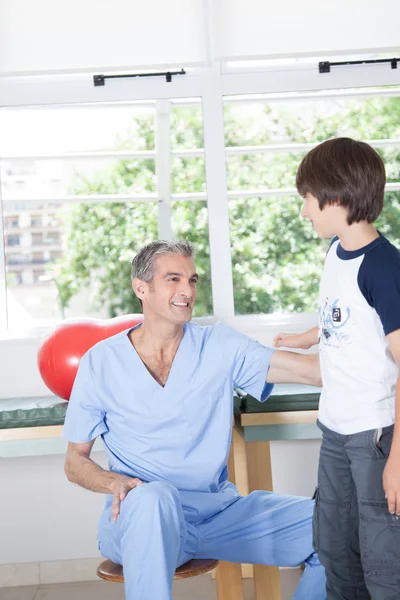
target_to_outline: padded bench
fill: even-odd
[[[50,397],[0,399],[0,429],[12,429],[63,425],[68,403],[54,396]],[[315,411],[318,407],[319,394],[314,391],[304,391],[299,393],[298,386],[291,386],[277,385],[269,400],[261,404],[254,398],[239,391],[235,392],[234,405],[235,415],[247,415],[252,414]]]

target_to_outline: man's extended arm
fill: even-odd
[[[113,494],[112,518],[116,522],[120,509],[120,503],[132,489],[143,483],[141,480],[105,470],[89,458],[95,440],[81,444],[69,442],[64,467],[68,480],[94,492]]]
[[[287,351],[276,350],[271,357],[270,367],[268,372],[266,381],[269,383],[297,383],[311,385],[319,387],[322,386],[319,361],[319,354],[308,355]]]

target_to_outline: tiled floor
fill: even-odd
[[[39,586],[33,586],[6,588],[0,588],[0,600],[124,600],[123,585],[97,581],[93,582]],[[216,584],[209,574],[190,579],[174,582],[173,595],[173,600],[217,600]],[[282,594],[282,600],[290,600],[301,573],[296,569],[281,570]],[[254,600],[252,580],[244,580],[244,600]]]

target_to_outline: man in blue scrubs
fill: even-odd
[[[325,574],[312,548],[312,500],[257,490],[244,498],[227,479],[227,460],[230,447],[234,387],[240,388],[261,401],[267,400],[274,383],[291,382],[320,385],[318,357],[267,348],[221,323],[204,327],[191,323],[198,277],[193,261],[193,248],[186,242],[158,242],[145,246],[134,259],[132,265],[132,286],[143,307],[144,320],[142,324],[98,343],[82,358],[68,407],[63,436],[69,441],[65,469],[70,480],[90,490],[106,494],[105,508],[99,523],[98,537],[101,554],[124,567],[126,600],[170,600],[174,569],[192,558],[214,558],[232,562],[288,566],[307,565],[294,597],[297,600],[325,600]],[[93,443],[98,435],[102,438],[109,460],[109,470],[104,470],[89,458]]]

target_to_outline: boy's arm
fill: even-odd
[[[383,485],[388,503],[388,509],[391,514],[395,513],[400,515],[400,329],[390,333],[387,337],[391,352],[399,368],[399,372],[397,380],[396,389],[395,420],[394,432],[391,450],[383,475]]]
[[[319,343],[319,330],[317,326],[301,334],[294,334],[280,333],[275,336],[274,340],[274,346],[278,348],[280,347],[295,348],[308,349],[315,345]]]

